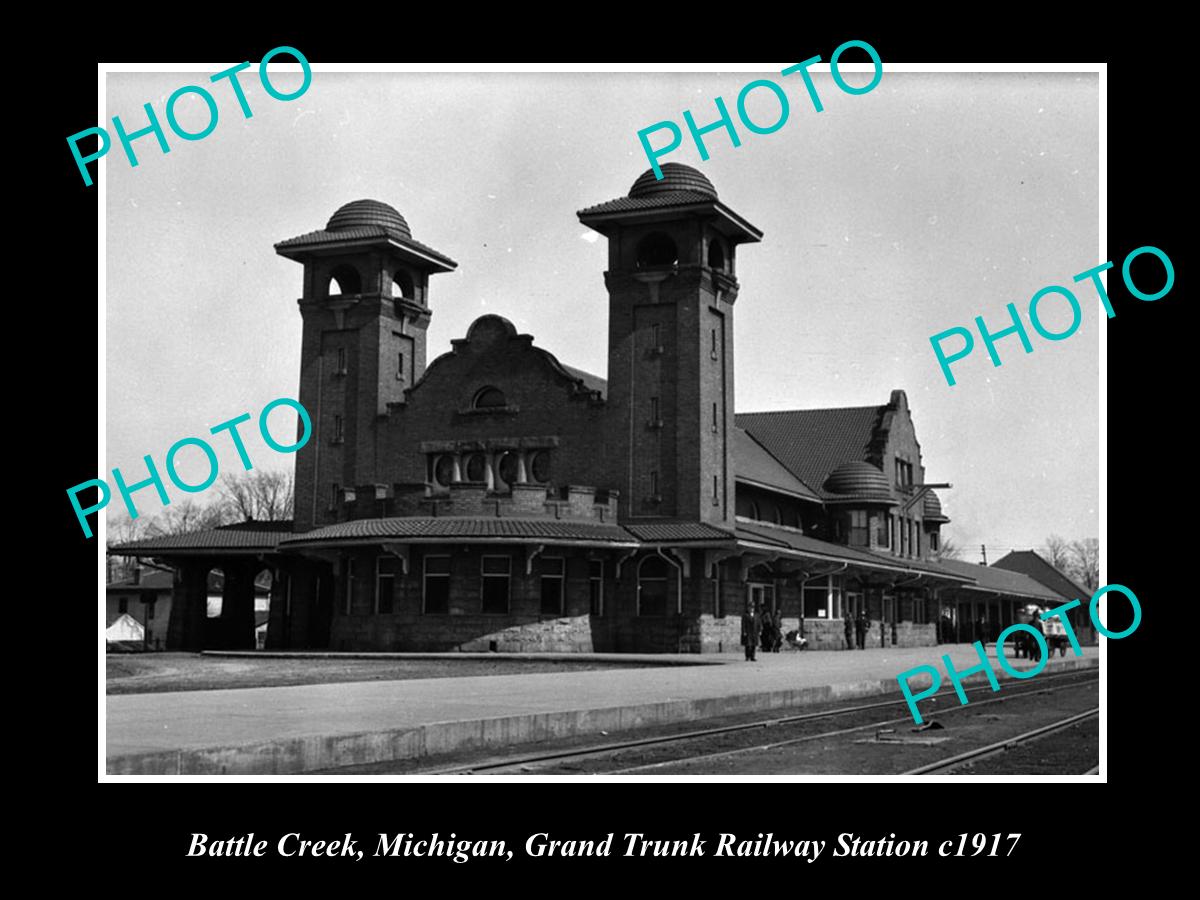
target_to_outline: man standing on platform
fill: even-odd
[[[844,627],[845,649],[850,650],[854,649],[854,634],[853,630],[854,626],[853,619],[851,614],[848,610],[843,617]]]
[[[754,601],[748,599],[741,623],[741,640],[745,650],[745,661],[756,661],[757,646],[761,637],[762,627],[761,619],[756,613]]]
[[[865,609],[860,609],[858,616],[855,622],[857,648],[861,650],[865,649],[865,640],[869,625],[869,621]]]

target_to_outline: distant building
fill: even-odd
[[[1067,614],[1081,644],[1098,644],[1098,636],[1090,616],[1089,605],[1092,592],[1081,586],[1052,565],[1033,550],[1011,552],[991,565],[995,567],[1021,573],[1032,578],[1053,592],[1059,598],[1055,606],[1078,598],[1080,605]]]
[[[844,617],[870,616],[870,645],[932,645],[940,639],[969,639],[961,617],[992,631],[1012,621],[1018,604],[1052,595],[1024,575],[937,562],[945,513],[927,481],[906,394],[896,389],[884,405],[734,415],[734,308],[740,292],[737,255],[763,234],[720,199],[708,178],[691,167],[668,162],[659,181],[648,171],[623,196],[578,212],[579,221],[608,239],[607,379],[571,368],[497,314],[479,317],[448,351],[427,364],[431,276],[456,269],[455,261],[415,239],[404,216],[383,202],[361,199],[338,209],[323,228],[277,243],[276,252],[304,267],[298,308],[303,321],[299,399],[312,418],[313,434],[296,456],[295,523],[251,523],[113,547],[115,553],[160,559],[181,571],[170,635],[171,647],[255,646],[255,575],[273,572],[267,645],[274,648],[708,652],[738,648],[741,611],[748,600],[781,614],[784,630],[800,630],[815,649],[844,646]],[[205,628],[207,574],[215,567],[226,573],[219,628]],[[780,352],[792,352],[805,338],[790,327],[779,332]],[[568,315],[575,298],[560,298],[551,315]],[[754,316],[753,297],[738,304]]]
[[[159,650],[166,648],[174,582],[174,572],[169,569],[141,566],[133,566],[122,581],[106,585],[106,627],[111,627],[125,614],[138,624],[143,633],[138,639],[143,641],[146,649]]]

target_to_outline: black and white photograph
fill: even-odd
[[[1119,288],[1145,300],[1174,276],[1162,249],[1106,244],[1103,66],[895,65],[850,46],[831,71],[832,44],[775,66],[359,66],[281,55],[217,80],[219,68],[113,65],[101,78],[108,152],[83,164],[101,203],[101,481],[71,496],[79,526],[102,556],[101,781],[147,776],[331,781],[506,776],[514,780],[911,780],[917,776],[1105,781],[1102,648],[1138,627],[1138,585],[1106,589],[1105,333]]]

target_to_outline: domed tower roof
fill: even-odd
[[[580,210],[577,214],[583,224],[609,237],[626,223],[642,225],[653,222],[677,220],[682,217],[700,218],[710,223],[734,244],[751,243],[762,240],[762,232],[723,203],[718,197],[718,192],[707,176],[693,167],[679,163],[670,162],[659,165],[663,178],[657,178],[653,168],[646,170],[634,182],[626,195]]]
[[[300,262],[311,256],[345,251],[358,252],[368,245],[399,255],[418,268],[433,272],[446,272],[458,267],[454,260],[431,247],[414,239],[409,225],[404,217],[391,205],[374,199],[361,199],[344,204],[334,212],[322,230],[310,232],[275,244],[276,253]]]
[[[717,191],[708,178],[695,168],[679,163],[665,163],[660,167],[663,177],[658,180],[653,169],[649,169],[638,178],[628,192],[629,198],[641,198],[676,192],[688,192],[703,195],[713,200],[718,199]]]
[[[945,523],[951,521],[944,515],[939,498],[933,490],[928,490],[924,496],[923,501],[923,519],[927,522],[938,522]]]
[[[402,215],[390,205],[377,200],[363,199],[348,203],[339,208],[329,220],[325,230],[332,232],[342,231],[357,227],[372,226],[381,226],[393,237],[412,238],[410,227]]]
[[[831,502],[881,503],[891,505],[897,505],[887,478],[880,469],[865,461],[848,461],[838,466],[830,473],[823,486],[824,491],[835,496],[830,498]]]

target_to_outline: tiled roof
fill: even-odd
[[[580,210],[576,215],[583,216],[608,213],[636,211],[714,202],[714,197],[694,191],[668,191],[640,197],[621,197]]]
[[[872,406],[737,414],[734,420],[807,485],[819,491],[834,468],[847,461],[865,459],[883,406]]]
[[[765,448],[743,429],[736,427],[733,430],[732,453],[736,477],[741,480],[819,501],[821,497],[794,475]]]
[[[1024,597],[1057,602],[1061,599],[1058,594],[1027,575],[1009,570],[948,559],[938,560],[935,565],[977,581],[978,589]]]
[[[637,539],[648,542],[706,541],[723,540],[733,540],[733,534],[703,523],[668,523],[628,524],[625,529]]]
[[[353,520],[316,529],[290,538],[282,544],[282,548],[307,544],[372,539],[421,538],[497,538],[555,540],[576,540],[633,544],[625,530],[614,524],[540,518],[505,518],[489,517],[467,518],[443,517],[397,517]]]
[[[292,522],[262,522],[258,523],[240,523],[236,525],[176,535],[157,537],[111,546],[107,550],[110,555],[148,556],[176,553],[193,553],[210,550],[226,552],[271,552],[275,550],[281,539],[291,534]]]
[[[558,364],[571,375],[583,381],[585,387],[589,390],[598,391],[603,399],[607,396],[607,383],[605,379],[582,370],[560,363]]]
[[[838,544],[822,541],[795,531],[774,527],[767,523],[748,523],[739,521],[737,525],[737,535],[739,539],[771,544],[806,554],[831,558],[871,568],[884,568],[900,571],[908,571],[910,560],[889,557]]]
[[[822,489],[831,500],[897,504],[889,481],[880,469],[868,462],[860,460],[851,460],[837,466],[822,485]]]
[[[379,225],[365,225],[332,231],[325,229],[311,232],[276,243],[275,249],[289,249],[325,243],[374,239],[386,239],[402,246],[408,246],[436,259],[451,267],[457,267],[457,262],[432,248],[412,238],[406,238]]]
[[[1091,593],[1054,567],[1037,553],[1030,551],[1013,551],[992,564],[993,567],[1025,574],[1042,584],[1065,600],[1078,599],[1085,604]]]

